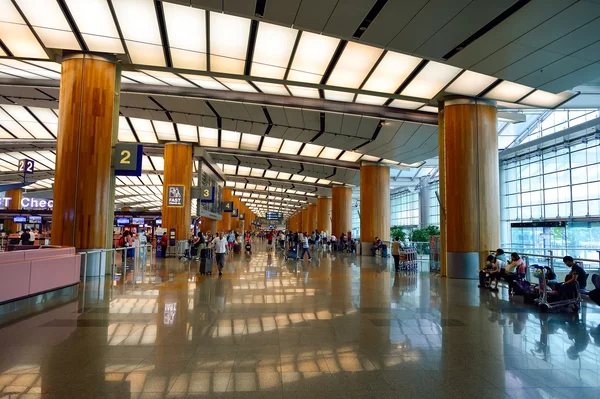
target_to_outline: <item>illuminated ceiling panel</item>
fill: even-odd
[[[40,0],[16,0],[19,7],[41,40],[47,48],[52,48],[76,50],[81,50],[81,49],[63,13],[56,1]]]
[[[476,72],[469,71],[465,71],[450,85],[445,90],[447,93],[476,96],[483,92],[488,87],[497,80],[496,78]]]
[[[371,75],[365,84],[361,89],[386,93],[394,93],[419,64],[423,59],[389,51],[383,58]]]
[[[247,49],[250,26],[250,19],[233,16],[219,13],[210,12],[210,63],[211,71],[243,75],[244,71]]]
[[[403,95],[428,99],[431,99],[435,96],[455,77],[461,72],[461,69],[448,65],[436,62],[430,61],[417,75],[401,93]]]
[[[532,91],[533,89],[527,86],[507,81],[503,81],[488,92],[484,97],[496,100],[504,101],[509,102],[515,102],[517,101]]]
[[[163,2],[163,6],[171,56],[174,67],[179,68],[199,70],[207,70],[206,12],[200,9]]]
[[[258,31],[252,60],[251,75],[276,79],[283,79],[285,74],[298,32],[297,30],[261,22],[258,27]]]
[[[70,12],[89,50],[108,53],[125,53],[111,13],[106,0],[66,0]]]
[[[48,58],[46,53],[25,22],[13,4],[10,0],[0,0],[0,38],[14,56],[19,57],[27,57],[44,59]]]
[[[328,85],[352,88],[358,89],[367,75],[371,70],[383,52],[383,50],[375,47],[360,44],[353,42],[348,42],[340,58],[336,64],[327,82]]]
[[[321,80],[338,45],[341,40],[325,36],[308,32],[303,32],[300,39],[288,76],[288,80],[293,81],[298,81],[310,83],[320,83]]]

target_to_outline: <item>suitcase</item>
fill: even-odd
[[[212,250],[209,248],[205,248],[201,250],[200,273],[202,275],[212,275],[213,263],[212,254]]]
[[[241,253],[241,245],[239,243],[235,243],[234,246],[234,253],[238,254]]]
[[[286,260],[289,259],[297,260],[298,258],[298,252],[296,247],[291,247],[285,257]]]
[[[382,257],[387,258],[388,256],[388,250],[386,245],[384,245],[386,244],[382,245],[381,250],[381,255]]]

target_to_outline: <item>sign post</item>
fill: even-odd
[[[225,212],[233,212],[233,201],[222,202],[222,211]]]
[[[142,165],[143,147],[141,144],[119,143],[115,145],[115,176],[142,176]]]
[[[168,188],[167,207],[184,207],[185,186],[181,185],[169,185]]]

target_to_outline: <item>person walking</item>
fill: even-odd
[[[308,256],[309,260],[313,260],[309,250],[309,240],[307,235],[300,234],[300,240],[302,244],[302,250],[301,255],[299,259],[304,259],[305,252]]]
[[[394,259],[395,274],[396,272],[397,274],[400,270],[400,253],[401,245],[399,239],[399,237],[395,237],[395,238],[392,244],[392,255]]]
[[[223,237],[223,232],[219,232],[219,236],[213,239],[212,243],[216,257],[217,264],[219,272],[219,276],[222,276],[222,270],[224,266],[225,258],[227,252],[228,240]]]

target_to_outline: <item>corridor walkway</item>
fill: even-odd
[[[285,261],[281,254],[267,254],[259,241],[254,255],[229,255],[222,279],[197,275],[197,262],[161,261],[159,269],[145,274],[143,283],[96,281],[87,282],[78,302],[71,303],[10,325],[0,327],[0,397],[21,398],[383,398],[600,398],[600,310],[587,302],[579,318],[556,314],[540,315],[534,308],[523,305],[520,299],[511,302],[506,291],[494,294],[477,290],[475,281],[447,280],[427,273],[391,274],[386,259],[322,253],[312,262]]]

